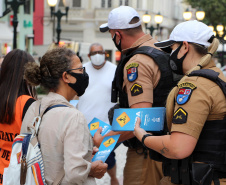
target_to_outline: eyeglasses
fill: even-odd
[[[105,51],[92,51],[94,52],[90,52],[89,55],[90,55],[93,56],[91,55],[101,54],[105,54]]]
[[[70,69],[65,72],[69,72],[73,70],[78,70],[82,72],[85,72],[85,67],[81,67],[81,68]]]

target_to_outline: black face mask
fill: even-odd
[[[172,52],[169,58],[169,61],[170,67],[174,73],[181,75],[183,75],[183,70],[182,65],[183,67],[183,62],[187,54],[187,53],[182,57],[179,59],[177,57],[178,54],[183,44],[183,42],[174,52],[173,50],[173,54]]]
[[[116,33],[115,33],[112,39],[117,49],[120,51],[122,50],[121,45],[121,39],[117,45],[116,40]]]
[[[78,73],[68,72],[71,76],[75,77],[77,81],[74,83],[68,83],[68,84],[71,88],[77,92],[78,96],[82,96],[85,92],[85,91],[88,86],[89,82],[89,78],[88,74],[84,71],[83,75],[82,73]]]

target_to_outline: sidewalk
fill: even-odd
[[[119,181],[120,185],[123,185],[123,170],[125,165],[126,159],[126,157],[127,147],[126,147],[122,144],[115,150],[116,156],[117,173],[117,177]],[[102,179],[96,179],[96,181],[97,185],[110,185],[110,178],[108,174],[106,173]]]

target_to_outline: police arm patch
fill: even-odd
[[[132,82],[136,80],[138,76],[138,68],[139,64],[136,63],[132,63],[126,67],[127,73],[127,77],[128,81]]]
[[[179,124],[183,124],[187,122],[187,118],[188,114],[182,107],[179,107],[174,113],[172,121],[172,123]]]
[[[186,82],[182,83],[178,85],[179,89],[176,100],[178,105],[182,105],[189,101],[190,98],[192,93],[196,88],[197,87],[193,84],[189,82]]]
[[[143,91],[142,86],[136,83],[134,84],[133,85],[130,90],[131,92],[131,96],[136,96],[143,93]]]

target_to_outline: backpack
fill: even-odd
[[[16,136],[13,142],[11,155],[10,159],[10,163],[8,168],[4,168],[3,179],[3,185],[18,185],[20,181],[20,185],[46,185],[44,174],[44,166],[41,152],[40,147],[37,136],[38,136],[38,130],[41,123],[42,118],[45,113],[51,109],[57,107],[67,107],[66,105],[60,104],[51,106],[41,113],[40,114],[40,109],[41,105],[39,101],[36,106],[35,111],[35,115],[39,115],[33,119],[33,124],[28,126],[31,132],[27,133],[19,134],[21,135]],[[55,185],[60,184],[64,176],[64,171],[62,174],[58,175],[58,177],[53,184]]]

